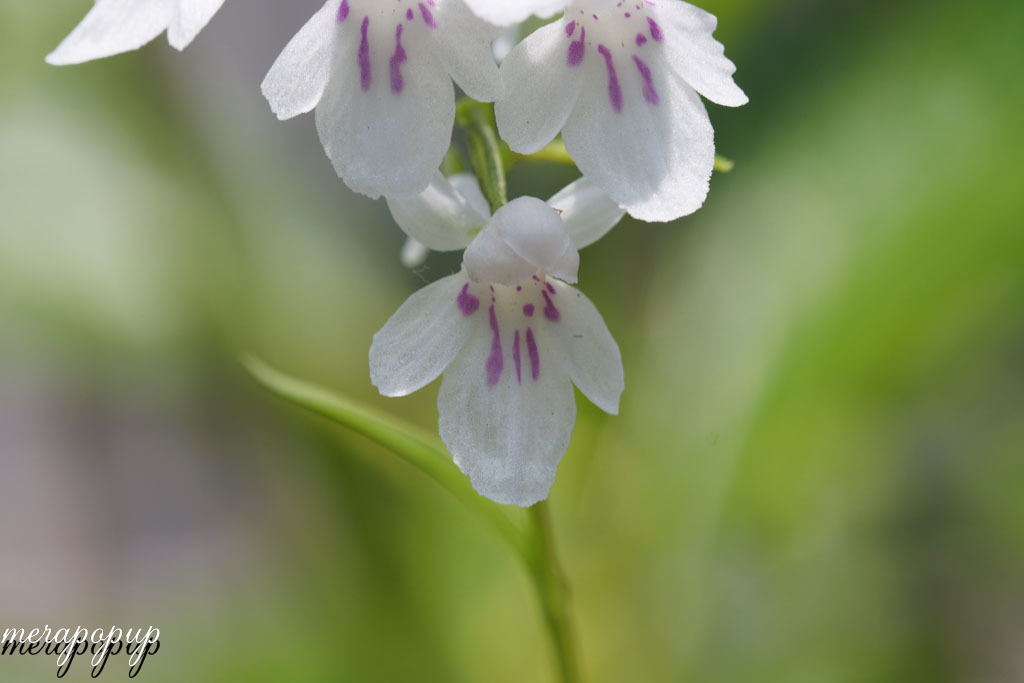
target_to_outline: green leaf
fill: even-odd
[[[259,384],[280,398],[318,414],[346,427],[385,447],[432,479],[454,496],[475,515],[486,522],[495,532],[511,545],[521,559],[529,566],[533,553],[524,534],[500,506],[476,493],[472,488],[467,477],[457,469],[438,438],[400,420],[393,416],[376,411],[340,394],[282,373],[255,357],[246,355],[242,359],[243,366]]]

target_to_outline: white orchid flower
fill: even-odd
[[[624,382],[620,351],[597,310],[585,296],[566,283],[575,282],[580,258],[557,212],[539,199],[521,197],[500,208],[465,251],[462,271],[433,283],[412,295],[374,336],[369,355],[371,382],[386,396],[406,396],[444,374],[438,398],[440,436],[478,493],[501,503],[529,506],[547,497],[561,459],[568,447],[576,415],[573,383],[602,410],[616,415]]]
[[[314,110],[321,141],[340,178],[352,189],[368,196],[408,196],[424,190],[449,147],[455,113],[454,80],[471,98],[491,102],[502,94],[502,82],[491,52],[491,43],[501,30],[479,19],[459,0],[328,0],[284,49],[264,79],[261,90],[281,120]]]
[[[582,172],[635,218],[648,221],[668,221],[696,211],[705,200],[714,163],[713,129],[699,93],[715,103],[738,107],[749,100],[733,80],[734,64],[724,56],[724,47],[712,37],[718,21],[714,16],[681,0],[614,2],[607,0],[576,0],[569,5],[562,19],[538,29],[512,50],[500,65],[507,92],[495,107],[499,132],[513,150],[527,155],[538,151],[561,131],[565,147]]]
[[[137,49],[149,43],[166,30],[169,43],[179,51],[187,47],[223,4],[224,0],[96,0],[95,5],[75,28],[45,60],[52,65],[76,64]]]
[[[437,171],[425,191],[410,198],[400,199],[388,198],[387,203],[395,221],[410,238],[403,249],[402,262],[410,267],[418,266],[428,254],[421,247],[437,251],[465,249],[491,219],[489,207],[476,179],[472,174],[457,174],[447,178]],[[584,176],[567,186],[546,202],[559,213],[564,224],[564,229],[576,248],[580,249],[598,240],[621,220],[626,212],[613,202],[591,181]]]

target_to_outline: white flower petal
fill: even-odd
[[[492,102],[502,96],[503,84],[490,46],[501,32],[500,28],[481,20],[463,4],[462,0],[444,0],[437,5],[437,20],[439,29],[435,34],[438,55],[452,77],[467,95],[479,101]]]
[[[75,28],[45,60],[52,65],[63,65],[76,64],[137,49],[150,42],[168,27],[173,9],[169,0],[99,0],[80,23]]]
[[[421,289],[412,295],[374,336],[369,355],[371,382],[385,396],[405,396],[421,388],[438,377],[459,353],[470,334],[474,317],[481,318],[478,299],[474,307],[461,293],[468,282],[465,274],[459,273],[444,278]]]
[[[261,89],[275,114],[282,120],[311,111],[319,102],[331,76],[332,58],[335,48],[334,40],[339,41],[339,49],[344,49],[344,45],[352,42],[351,31],[347,37],[336,26],[336,0],[329,0],[302,28],[290,41],[276,60],[262,82]]]
[[[544,202],[532,197],[518,197],[499,209],[492,218],[489,225],[511,249],[537,269],[569,282],[576,282],[579,263],[578,252],[566,233],[564,225],[557,212]]]
[[[568,66],[567,61],[568,42],[562,22],[554,22],[537,30],[515,47],[502,63],[500,71],[505,83],[505,97],[496,103],[495,112],[500,135],[514,151],[525,154],[535,153],[554,138],[562,128],[577,102],[583,80],[581,66]]]
[[[549,17],[565,9],[569,0],[464,0],[470,9],[478,16],[488,22],[497,26],[507,26],[518,23],[533,15],[544,18]]]
[[[512,286],[523,282],[540,270],[564,280],[575,282],[579,264],[578,252],[566,234],[561,220],[553,209],[540,200],[530,197],[520,197],[499,209],[485,228],[466,249],[463,263],[473,281],[497,283]]]
[[[566,232],[578,250],[596,241],[618,224],[626,212],[620,207],[599,187],[589,178],[584,176],[564,188],[548,200],[549,205],[559,211],[564,224]]]
[[[697,93],[660,62],[649,65],[649,85],[632,73],[633,63],[626,58],[613,65],[619,75],[616,87],[604,62],[591,59],[587,84],[562,132],[567,150],[582,172],[600,187],[632,216],[645,221],[669,221],[694,212],[702,205],[707,195],[714,159],[713,131],[705,108]],[[642,93],[647,86],[657,92],[657,104],[650,104]]]
[[[486,219],[485,224],[489,219],[491,214],[489,202],[485,197],[475,176],[471,173],[458,173],[449,177],[448,179],[455,191],[464,198],[475,211]]]
[[[723,44],[711,37],[717,25],[717,17],[683,1],[664,2],[651,9],[664,26],[665,33],[664,48],[669,65],[692,87],[711,101],[727,106],[741,106],[748,102],[747,95],[734,83],[733,76],[736,70],[734,63],[725,57]]]
[[[498,283],[508,286],[514,286],[526,280],[537,272],[537,268],[517,254],[500,236],[496,231],[485,228],[473,240],[464,252],[463,264],[470,279],[476,282]]]
[[[438,398],[440,435],[460,469],[469,476],[475,491],[499,503],[529,506],[547,497],[561,459],[568,447],[576,415],[574,396],[570,381],[558,364],[543,337],[517,329],[500,329],[496,317],[491,317],[491,326],[477,324],[462,351],[445,372]]]
[[[619,400],[624,388],[624,373],[621,354],[617,345],[598,310],[586,296],[574,288],[555,280],[552,283],[557,293],[553,300],[560,314],[558,321],[545,325],[544,332],[560,365],[584,395],[605,412],[612,414],[618,414]]]
[[[480,213],[470,200],[458,192],[452,182],[439,171],[435,171],[432,181],[423,192],[408,198],[387,198],[387,204],[395,221],[406,234],[433,250],[444,251],[466,248],[476,233],[488,222],[488,214]],[[465,184],[465,180],[459,180],[460,184]]]
[[[381,196],[408,197],[425,189],[450,145],[455,110],[454,87],[447,71],[430,49],[430,43],[422,31],[406,31],[399,37],[403,24],[384,24],[391,33],[385,34],[369,26],[370,17],[363,17],[361,28],[351,24],[342,32],[368,35],[366,39],[349,40],[336,51],[332,76],[316,109],[316,122],[321,141],[338,174],[351,189],[373,198]],[[396,82],[394,69],[390,74],[387,67],[401,44],[403,57],[399,66],[401,80]],[[353,12],[347,20],[353,22],[358,19]]]
[[[400,260],[403,265],[408,268],[415,268],[423,264],[428,257],[430,249],[426,246],[411,237],[407,237],[400,254]]]
[[[175,12],[168,27],[168,41],[175,49],[182,50],[190,44],[201,30],[206,26],[223,4],[224,0],[181,0],[177,3]]]

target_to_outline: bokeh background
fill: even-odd
[[[588,680],[599,682],[800,683],[921,682],[1018,683],[1024,680],[1024,122],[1024,3],[1011,0],[941,1],[705,0],[752,103],[736,111],[709,105],[721,153],[737,161],[734,173],[715,176],[705,209],[670,226],[626,222],[582,254],[581,287],[597,304],[623,349],[628,380],[620,417],[608,418],[579,396],[580,420],[553,491],[554,523],[573,590]],[[366,441],[265,395],[238,367],[239,349],[433,429],[437,384],[406,399],[384,400],[369,385],[366,354],[372,334],[413,290],[458,268],[458,257],[436,256],[412,273],[397,262],[402,238],[382,203],[355,196],[336,179],[318,144],[311,116],[278,124],[258,92],[261,76],[320,0],[230,0],[190,49],[178,55],[161,38],[139,52],[76,67],[49,68],[42,59],[86,12],[88,0],[1,0],[0,19],[0,625],[159,626],[164,646],[141,673],[148,681],[551,681],[550,653],[526,576],[504,546],[432,481]],[[547,196],[573,177],[567,168],[532,167],[513,174],[512,192]],[[0,660],[3,680],[51,680],[56,666],[40,657]],[[124,660],[112,662],[104,676],[120,680]],[[87,680],[87,667],[77,666],[68,680]]]

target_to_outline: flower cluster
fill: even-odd
[[[616,414],[625,382],[620,352],[596,307],[575,288],[580,249],[602,237],[627,213],[644,221],[670,221],[697,211],[706,198],[715,157],[713,130],[701,96],[722,106],[740,106],[748,100],[732,78],[735,68],[714,36],[716,17],[681,0],[328,0],[283,49],[262,83],[262,93],[281,120],[313,111],[322,145],[339,177],[353,190],[373,198],[384,196],[396,222],[409,236],[402,260],[417,263],[430,250],[464,250],[461,272],[438,280],[411,296],[374,337],[369,353],[371,381],[386,396],[403,396],[444,375],[438,398],[440,436],[477,491],[499,502],[527,506],[547,497],[576,420],[573,385],[605,412]],[[450,148],[456,116],[456,84],[470,99],[493,104],[497,131],[512,150],[525,156],[538,152],[558,136],[583,176],[547,201],[521,196],[492,212],[476,177],[462,173],[447,177],[438,170]],[[224,0],[96,0],[94,8],[46,60],[53,64],[77,63],[141,47],[166,30],[171,45],[182,50],[212,18]],[[497,40],[530,16],[557,17],[514,45],[497,65]]]

